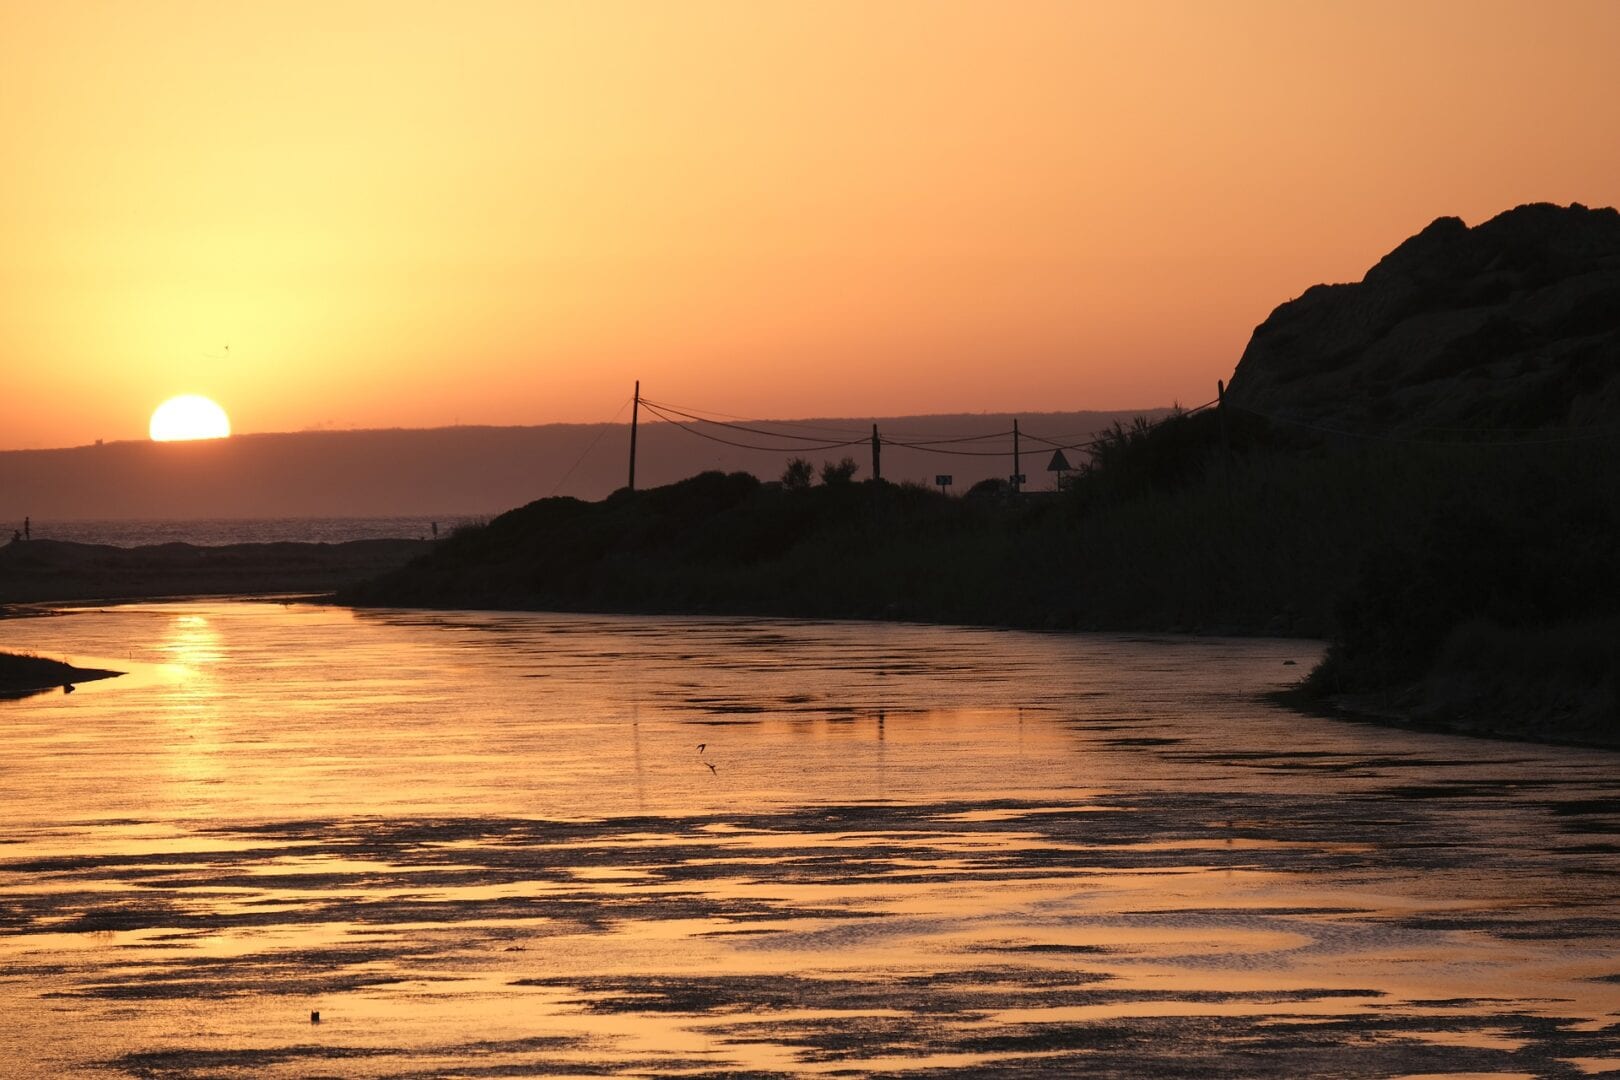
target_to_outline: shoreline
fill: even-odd
[[[1368,695],[1339,695],[1325,698],[1311,695],[1302,685],[1261,694],[1261,699],[1299,714],[1373,726],[1497,741],[1612,751],[1620,752],[1620,742],[1608,742],[1555,731],[1509,728],[1460,719],[1449,720],[1439,716],[1425,718],[1391,700],[1380,700]]]
[[[1320,643],[1320,638],[1230,626],[1207,628],[1086,625],[1061,626],[1011,622],[966,622],[905,615],[899,613],[826,615],[764,610],[691,610],[618,608],[608,605],[575,608],[520,606],[383,605],[346,602],[335,592],[311,592],[238,590],[219,592],[71,597],[0,605],[0,618],[37,618],[64,615],[92,606],[197,600],[236,601],[297,601],[365,611],[408,610],[468,610],[657,617],[794,619],[820,621],[922,625],[982,630],[1009,630],[1041,634],[1085,634],[1146,635],[1197,638],[1264,638]],[[1352,695],[1323,698],[1310,694],[1301,684],[1263,694],[1260,699],[1299,715],[1399,729],[1516,742],[1620,751],[1620,743],[1585,737],[1580,733],[1518,728],[1473,721],[1422,717],[1392,701]],[[77,682],[114,677],[124,673],[80,668],[63,665],[26,686],[0,674],[0,697],[20,696]],[[11,654],[0,653],[0,668]]]

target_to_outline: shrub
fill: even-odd
[[[781,477],[781,481],[784,488],[790,491],[800,491],[808,489],[812,484],[814,473],[814,467],[807,459],[796,457],[789,461]]]
[[[857,463],[850,457],[845,456],[838,464],[830,461],[824,462],[820,473],[823,484],[830,485],[850,484],[858,468]]]

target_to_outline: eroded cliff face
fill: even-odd
[[[1256,329],[1230,383],[1230,403],[1268,416],[1368,434],[1408,434],[1608,425],[1620,423],[1620,214],[1614,209],[1529,203],[1470,229],[1458,218],[1442,217],[1389,253],[1356,284],[1318,285],[1279,307]]]

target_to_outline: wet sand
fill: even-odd
[[[3,707],[11,743],[1,768],[0,1060],[27,1065],[18,1075],[237,1076],[1240,1076],[1596,1075],[1620,1071],[1620,754],[1388,730],[1293,715],[1258,700],[1316,658],[1300,641],[1146,639],[781,621],[450,614],[363,615],[299,606],[185,604],[89,612],[48,621],[61,650],[124,660],[129,677]]]

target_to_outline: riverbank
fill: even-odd
[[[1303,447],[1255,419],[1233,418],[1224,438],[1216,416],[1204,413],[1125,433],[1101,449],[1114,454],[1061,495],[1032,498],[992,491],[960,498],[913,486],[849,482],[800,489],[717,472],[596,502],[543,499],[456,534],[403,568],[339,592],[339,602],[360,606],[744,615],[911,621],[1028,629],[1170,632],[1328,639],[1329,656],[1304,689],[1316,702],[1371,701],[1426,727],[1591,745],[1620,745],[1614,677],[1620,666],[1610,552],[1617,495],[1614,471],[1581,447]]]
[[[32,693],[61,687],[70,692],[75,684],[114,677],[124,673],[110,670],[78,668],[66,663],[32,655],[0,652],[0,698],[25,696]]]
[[[402,566],[431,547],[430,541],[400,539],[351,541],[340,543],[264,543],[212,546],[172,543],[131,548],[38,539],[0,546],[0,604],[266,593],[326,593]]]

